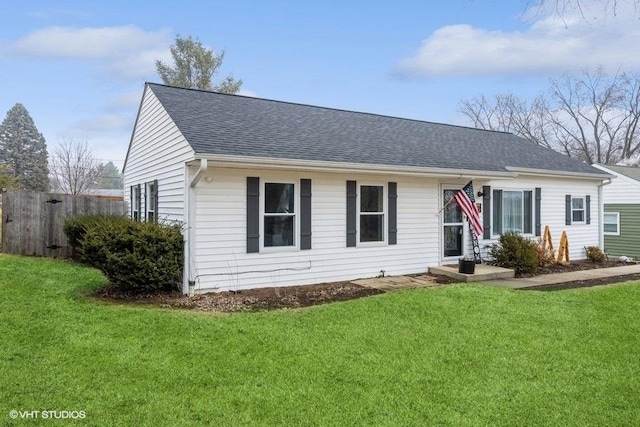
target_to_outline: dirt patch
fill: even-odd
[[[98,298],[104,301],[117,302],[128,302],[140,304],[149,304],[167,308],[190,309],[204,311],[226,312],[271,310],[276,309],[306,307],[331,302],[349,300],[384,293],[383,291],[347,282],[336,282],[313,285],[303,286],[276,287],[253,289],[234,292],[230,291],[215,293],[208,293],[189,297],[176,293],[164,293],[141,295],[132,295],[120,292],[117,287],[109,287],[98,292]]]
[[[608,277],[567,282],[555,284],[543,285],[517,289],[524,291],[556,291],[569,289],[591,287],[611,284],[634,280],[640,280],[640,274],[634,274]]]
[[[354,284],[348,281],[311,285],[252,289],[235,292],[208,293],[190,297],[184,296],[177,292],[136,295],[124,292],[113,286],[102,289],[97,294],[98,299],[109,302],[128,303],[157,306],[167,308],[220,312],[257,311],[290,308],[299,308],[332,302],[349,300],[384,293],[384,291]],[[521,290],[552,291],[601,285],[631,280],[640,280],[640,273],[599,279],[593,279],[527,288]],[[621,266],[627,264],[612,260],[597,264],[590,261],[575,261],[567,265],[554,265],[539,269],[535,275],[567,272]],[[441,284],[447,284],[457,282],[453,279],[443,276],[428,274],[418,274],[413,277]]]
[[[606,268],[623,266],[630,264],[615,260],[606,260],[600,263],[595,263],[588,260],[578,260],[566,265],[562,264],[553,264],[547,267],[539,267],[535,273],[521,275],[518,277],[532,277],[544,274],[560,273],[578,271]]]

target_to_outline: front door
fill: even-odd
[[[452,200],[458,189],[447,189],[446,187],[443,191],[443,199],[442,222],[443,250],[442,254],[443,258],[460,257],[463,252],[463,236],[464,232],[462,212],[457,203]]]

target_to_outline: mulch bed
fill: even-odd
[[[140,304],[150,304],[166,308],[187,309],[221,312],[254,311],[306,307],[330,302],[343,301],[384,293],[380,290],[354,284],[347,281],[304,286],[274,287],[244,290],[235,292],[231,291],[201,294],[189,298],[177,292],[139,295],[131,295],[120,292],[117,287],[111,286],[99,291],[97,295],[100,300],[111,302],[128,302]]]
[[[298,308],[333,302],[350,300],[383,293],[383,291],[355,284],[348,281],[302,286],[276,287],[202,294],[191,297],[184,296],[177,292],[136,295],[123,292],[113,285],[98,291],[96,298],[108,302],[143,304],[175,309],[189,309],[201,311],[220,312],[259,311],[288,308]],[[640,280],[640,274],[629,275],[579,281],[525,288],[521,290],[550,291],[601,285],[631,280]],[[539,269],[536,275],[620,266],[625,264],[618,261],[609,260],[599,264],[588,261],[574,261],[567,265],[555,265]],[[439,284],[451,283],[456,281],[447,277],[427,274],[420,274],[421,279],[429,278]]]

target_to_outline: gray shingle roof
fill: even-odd
[[[497,171],[504,172],[508,167],[529,168],[576,173],[599,174],[603,173],[587,164],[508,133],[481,130],[465,127],[341,110],[249,97],[170,87],[156,84],[148,85],[198,155],[231,155],[329,162],[340,162],[376,165]]]
[[[623,166],[603,165],[602,166],[615,172],[640,182],[640,167]]]

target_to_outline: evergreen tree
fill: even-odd
[[[97,177],[97,183],[94,188],[105,189],[123,189],[123,182],[122,175],[112,161],[107,162],[109,163],[104,164],[100,164],[98,168],[99,170]]]
[[[19,186],[11,170],[8,165],[0,165],[0,188],[18,188]]]
[[[9,110],[6,117],[0,126],[0,163],[8,166],[12,171],[14,177],[20,187],[28,190],[39,191],[48,191],[50,187],[48,164],[48,154],[45,139],[36,127],[34,122],[27,110],[22,104],[18,103]]]

